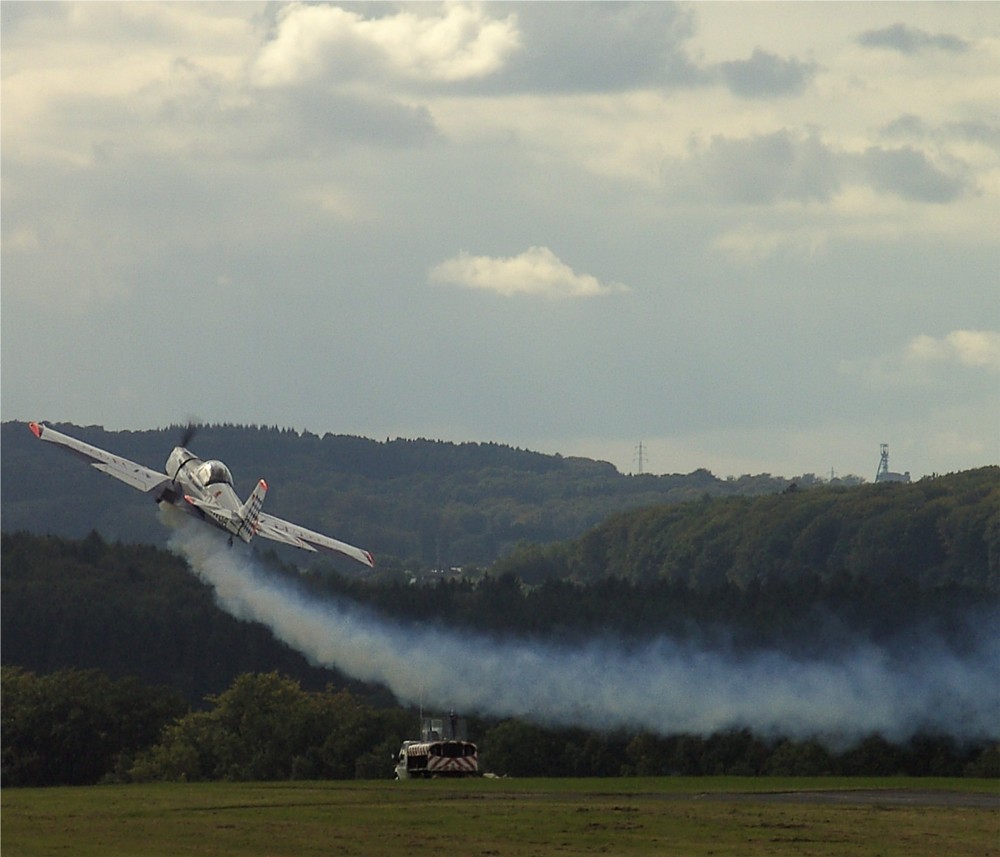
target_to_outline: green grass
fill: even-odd
[[[241,784],[169,784],[39,789],[4,789],[2,795],[2,848],[4,857],[27,855],[141,855],[147,857],[190,855],[387,855],[446,854],[509,857],[590,855],[872,855],[1000,855],[1000,815],[995,807],[919,805],[879,798],[841,803],[775,802],[760,793],[808,790],[878,789],[988,793],[1000,799],[1000,782],[957,780],[675,778],[671,779],[503,780]]]

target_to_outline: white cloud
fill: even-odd
[[[370,77],[375,67],[412,79],[451,82],[485,77],[499,70],[520,44],[516,15],[501,18],[490,18],[483,7],[475,4],[446,4],[430,13],[422,6],[372,18],[334,6],[294,3],[281,10],[276,38],[264,46],[256,61],[255,74],[258,83],[265,86],[301,83],[333,69],[345,78]]]
[[[614,292],[628,291],[627,287],[620,283],[602,284],[593,275],[576,273],[546,247],[532,247],[516,257],[498,258],[486,256],[472,256],[464,251],[431,269],[428,276],[431,282],[448,283],[472,289],[492,291],[505,296],[525,295],[559,299],[597,296]]]
[[[1000,332],[984,330],[956,330],[938,338],[923,334],[912,338],[900,350],[868,360],[842,361],[840,366],[842,374],[862,376],[876,388],[885,389],[896,387],[901,388],[944,383],[940,372],[934,372],[935,367],[942,369],[950,365],[968,369],[983,369],[989,372],[1000,372]]]
[[[712,242],[712,247],[726,256],[731,263],[739,265],[758,265],[779,254],[783,254],[801,259],[813,259],[825,254],[828,247],[830,229],[821,224],[804,222],[796,226],[777,225],[771,228],[752,223],[741,224],[735,228],[721,234]]]
[[[40,248],[40,243],[37,232],[31,228],[22,228],[13,230],[8,234],[4,234],[2,238],[2,246],[5,251],[36,251]]]
[[[302,190],[299,194],[299,198],[308,205],[334,218],[351,223],[364,223],[373,222],[377,219],[378,213],[371,203],[359,195],[350,191],[346,191],[334,185],[320,185]]]
[[[964,366],[1000,372],[1000,332],[981,330],[956,330],[941,338],[935,338],[928,335],[920,335],[911,340],[906,349],[906,359],[915,363],[957,363]]]

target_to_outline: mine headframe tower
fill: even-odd
[[[910,483],[910,472],[901,473],[897,473],[889,471],[889,455],[887,442],[880,444],[880,460],[875,478],[875,483],[894,482]]]

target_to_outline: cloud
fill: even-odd
[[[983,368],[993,372],[1000,372],[1000,332],[983,330],[956,330],[938,339],[927,335],[920,335],[911,340],[906,349],[906,358],[911,362],[920,364],[935,363],[951,363],[973,368]]]
[[[814,130],[804,133],[782,129],[768,134],[739,138],[714,136],[706,146],[694,146],[693,161],[707,192],[722,201],[753,205],[770,205],[784,200],[827,202],[846,184],[863,184],[882,194],[890,194],[912,202],[941,204],[953,202],[965,194],[969,183],[956,161],[950,171],[938,166],[920,149],[909,146],[894,148],[871,146],[861,153],[846,152],[827,145]],[[916,117],[904,117],[891,124],[894,132],[922,127]]]
[[[548,247],[532,247],[516,257],[498,258],[486,256],[473,256],[463,252],[431,269],[428,276],[431,282],[452,284],[472,289],[491,291],[508,297],[522,295],[559,299],[589,297],[629,290],[621,283],[602,284],[590,274],[578,274],[562,261]]]
[[[716,136],[697,157],[704,182],[723,200],[747,204],[769,204],[783,199],[827,201],[838,188],[838,177],[833,155],[814,133],[802,138],[785,129],[770,134],[738,139]]]
[[[264,87],[295,85],[317,80],[386,81],[427,87],[447,85],[450,92],[502,93],[511,92],[619,92],[635,86],[689,86],[708,82],[711,77],[688,58],[683,47],[693,31],[694,13],[676,4],[577,2],[572,6],[571,25],[565,7],[548,3],[490,4],[469,3],[370,5],[371,17],[336,6],[295,3],[279,11],[273,36],[259,52],[253,68],[255,82]]]
[[[929,122],[918,116],[907,113],[899,116],[887,124],[882,131],[883,136],[890,139],[930,140],[939,148],[951,145],[955,142],[977,144],[992,149],[1000,150],[1000,122],[979,119],[938,124]]]
[[[883,133],[890,138],[904,137],[921,138],[928,135],[928,125],[921,117],[907,113],[899,116],[886,125]]]
[[[328,74],[347,79],[370,78],[375,70],[405,79],[448,82],[480,78],[497,72],[521,44],[514,13],[502,19],[489,17],[482,5],[457,3],[431,7],[419,5],[371,18],[335,6],[294,3],[280,11],[275,37],[263,47],[255,62],[255,79],[262,87],[296,84]]]
[[[733,94],[743,98],[764,98],[802,93],[815,74],[817,65],[792,58],[785,59],[757,48],[748,60],[740,60],[720,63],[719,70],[723,79]]]
[[[484,85],[520,92],[618,92],[637,86],[687,86],[705,82],[706,74],[687,57],[684,47],[694,28],[694,13],[680,4],[639,3],[575,2],[571,7],[556,3],[516,3],[522,47],[501,74]]]
[[[904,198],[919,202],[940,203],[950,202],[961,196],[965,189],[965,184],[961,178],[946,173],[934,166],[923,153],[911,147],[888,149],[873,145],[860,157],[861,167],[876,190],[893,193]]]
[[[877,388],[903,388],[936,384],[940,389],[948,378],[935,368],[955,367],[960,370],[984,370],[990,373],[1000,373],[1000,331],[958,329],[938,338],[925,334],[912,337],[901,349],[869,360],[843,361],[840,368],[843,374],[862,376]]]
[[[434,140],[439,136],[431,114],[425,106],[407,104],[387,98],[372,96],[364,98],[319,85],[310,84],[292,89],[273,89],[261,103],[271,109],[274,122],[287,129],[289,133],[279,134],[272,145],[297,154],[335,153],[346,144],[358,143],[371,147],[398,147],[419,146]]]
[[[960,53],[968,50],[971,44],[966,40],[950,34],[934,34],[901,23],[897,23],[885,28],[868,30],[859,35],[857,41],[861,46],[891,49],[907,55],[912,55],[928,49],[935,49],[953,53]]]

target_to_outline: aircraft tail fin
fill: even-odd
[[[267,490],[267,483],[261,479],[249,497],[239,510],[239,522],[236,534],[245,542],[249,542],[258,530],[258,523],[261,510]]]

